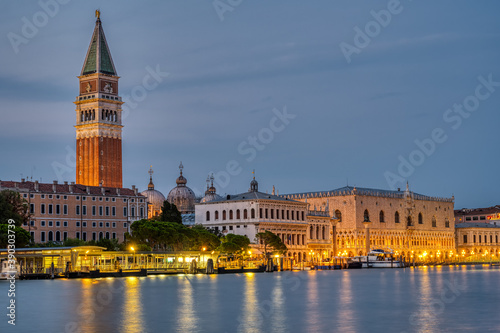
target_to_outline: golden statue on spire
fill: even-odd
[[[96,10],[95,13],[96,18],[99,19],[100,19],[100,10]]]

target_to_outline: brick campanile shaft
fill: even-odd
[[[100,186],[122,188],[122,144],[121,140],[122,128],[122,111],[121,107],[123,103],[118,93],[118,83],[119,77],[116,72],[101,24],[100,13],[96,11],[96,24],[79,79],[79,95],[74,103],[76,104],[76,177],[77,183],[90,186]]]

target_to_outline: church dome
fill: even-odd
[[[207,190],[205,191],[205,195],[200,201],[201,203],[205,203],[214,201],[223,199],[223,198],[216,193],[216,189],[213,184],[214,178],[213,174],[208,178],[207,179]]]
[[[194,213],[195,195],[193,191],[188,187],[186,186],[187,180],[183,175],[183,167],[182,162],[179,167],[180,171],[180,176],[176,179],[177,186],[170,191],[167,197],[167,201],[172,204],[175,204],[177,208],[181,214],[187,214]]]
[[[159,191],[154,189],[154,185],[152,179],[152,175],[153,173],[152,166],[149,171],[150,177],[150,181],[148,185],[148,189],[140,193],[147,198],[148,206],[148,218],[151,218],[160,214],[164,201],[166,200],[163,194]]]

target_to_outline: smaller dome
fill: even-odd
[[[151,218],[160,214],[163,206],[164,201],[166,200],[164,196],[161,192],[154,189],[154,184],[152,178],[153,172],[152,165],[149,171],[150,177],[150,181],[148,185],[148,189],[140,193],[147,198],[148,206],[148,218]]]
[[[182,176],[182,171],[181,174],[176,180],[176,184],[179,185],[185,185],[187,184],[187,180],[186,178]]]
[[[185,214],[194,213],[194,204],[196,198],[194,192],[190,188],[186,186],[187,180],[183,175],[183,167],[182,162],[179,164],[180,174],[176,181],[177,186],[170,191],[167,197],[167,201],[172,204],[175,204],[181,214]]]
[[[205,191],[205,195],[200,201],[201,203],[205,203],[223,199],[222,198],[222,197],[216,194],[216,189],[214,186],[214,178],[213,173],[211,176],[207,177],[207,190]]]

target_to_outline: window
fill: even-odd
[[[83,234],[83,241],[87,241],[87,233],[85,232],[83,232],[82,236]]]
[[[477,221],[478,219],[477,215],[476,217],[475,215],[473,218],[474,221]]]
[[[40,224],[42,227],[45,227],[46,223],[45,225],[45,221],[41,221]]]
[[[123,227],[126,228],[127,228],[127,223],[125,223],[127,222],[123,223]]]
[[[229,213],[229,219],[232,220],[233,218],[233,210],[230,210]]]
[[[342,222],[342,214],[340,210],[335,210],[335,216],[338,220],[338,222]]]
[[[108,206],[104,207],[107,209],[105,209],[106,213],[106,216],[109,216],[110,214],[110,210]]]
[[[255,217],[255,210],[253,207],[251,210],[251,218],[254,219]]]
[[[302,216],[302,221],[305,221],[305,214],[303,210],[301,216],[302,214],[301,218]]]
[[[223,210],[222,215],[223,215],[222,218],[224,220],[226,220],[226,210]]]
[[[418,222],[419,224],[423,224],[423,218],[422,213],[419,213],[418,218]]]
[[[437,224],[435,216],[433,216],[432,221],[432,227],[437,227]]]
[[[247,209],[244,209],[243,213],[243,217],[244,219],[248,219],[248,213]]]
[[[87,222],[85,221],[83,221],[82,224],[83,227],[87,227]]]
[[[31,240],[34,242],[35,240],[35,233],[36,232],[32,231],[30,233]]]
[[[40,206],[40,210],[41,214],[45,214],[45,204],[41,204]]]
[[[140,207],[140,216],[141,218],[144,217],[144,207]],[[116,207],[113,207],[113,214],[111,215],[115,216],[114,209]]]
[[[45,242],[45,231],[42,231],[41,234],[41,242]]]
[[[33,214],[35,213],[35,204],[31,203],[30,206],[30,213]]]
[[[476,243],[476,235],[473,235],[473,243]]]
[[[395,212],[395,216],[394,220],[395,218],[395,223],[400,223],[400,219],[399,212],[397,211]]]
[[[76,208],[75,212],[76,210],[76,215],[80,215],[80,206],[78,205],[77,204],[75,208]]]
[[[369,214],[368,210],[365,210],[364,213],[364,221],[370,221]]]
[[[296,212],[292,210],[291,213],[291,219],[294,220],[295,218],[294,214],[295,215],[294,213]]]
[[[63,222],[63,227],[68,227],[68,222],[66,221]]]
[[[60,213],[60,204],[56,204],[56,215],[60,215],[61,211]]]
[[[78,221],[76,221],[76,227],[80,227],[80,222]]]
[[[94,206],[96,205],[92,206],[92,216],[96,216],[96,206]]]
[[[133,217],[137,216],[135,214],[135,207],[131,207],[131,216]]]
[[[236,219],[241,219],[240,212],[240,211],[238,208],[236,211]]]
[[[48,204],[48,213],[49,215],[53,214],[53,206],[52,204]]]
[[[52,227],[53,225],[53,221],[48,221],[48,227]]]
[[[447,217],[445,220],[445,227],[448,228],[450,227],[450,223]]]
[[[56,227],[60,227],[60,221],[56,221],[56,225],[55,223]]]
[[[35,226],[35,221],[30,221],[31,226]]]
[[[466,221],[471,221],[471,217],[466,217]]]
[[[407,226],[413,226],[412,220],[411,216],[408,216],[407,221]]]
[[[79,239],[80,239],[80,232],[76,232],[76,238]]]
[[[103,228],[101,227],[103,227],[103,222],[99,222],[99,227]]]
[[[116,222],[113,222],[112,225],[113,228],[116,228]]]
[[[112,234],[112,239],[116,239],[116,234],[114,231]]]
[[[385,223],[384,215],[384,211],[381,210],[379,214],[379,222],[383,223],[384,221]]]
[[[261,218],[262,220],[263,216],[263,210],[261,207],[259,210],[259,218]]]
[[[110,223],[108,222],[106,222],[105,226],[106,224],[106,228],[109,228],[110,227]]]
[[[54,197],[52,195],[48,195],[48,198],[51,199]]]
[[[484,220],[487,218],[484,216],[480,216],[480,220]]]
[[[274,211],[272,208],[270,211],[270,218],[273,219],[274,219]]]
[[[229,230],[233,230],[233,226],[229,226]]]
[[[99,215],[102,216],[103,216],[103,206],[99,206]]]
[[[288,209],[286,212],[286,219],[289,220],[290,218],[290,212]]]
[[[93,232],[92,235],[92,240],[94,240],[95,242],[96,238],[96,232]]]
[[[126,217],[127,217],[127,207],[123,207],[123,216]]]
[[[208,210],[206,213],[206,221],[210,221],[210,213]]]
[[[53,231],[49,231],[48,234],[48,241],[53,241],[54,237],[53,239]]]
[[[481,235],[478,235],[478,243],[481,243],[481,237],[482,239]]]
[[[56,231],[55,236],[55,240],[57,241],[61,241],[61,236],[60,231]]]
[[[69,205],[65,204],[63,206],[63,213],[64,215],[68,215],[68,206]]]
[[[82,207],[82,213],[83,215],[87,215],[87,207],[88,206],[84,205]]]
[[[92,222],[92,226],[94,229],[97,225],[97,223],[96,222]]]
[[[45,199],[45,195],[43,193],[41,196],[41,199]]]

